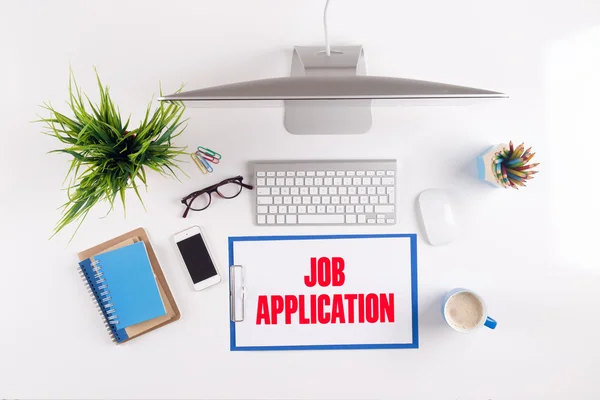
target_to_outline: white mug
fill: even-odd
[[[447,293],[442,304],[442,313],[446,322],[450,327],[459,332],[468,333],[485,326],[491,329],[495,329],[497,324],[495,320],[489,317],[487,313],[487,308],[482,298],[474,292],[470,290],[461,288],[456,288]],[[466,293],[470,295],[478,302],[477,306],[481,312],[476,324],[468,327],[462,326],[455,319],[453,315],[450,315],[450,311],[448,305],[451,299],[462,293],[462,294]]]

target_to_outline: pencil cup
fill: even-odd
[[[486,182],[495,187],[500,188],[504,187],[498,180],[494,171],[494,158],[497,153],[504,150],[508,150],[509,146],[506,144],[498,144],[489,148],[484,152],[477,158],[477,162],[478,178],[481,180]]]

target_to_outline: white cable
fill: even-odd
[[[327,13],[328,7],[330,0],[326,0],[326,4],[325,5],[323,18],[324,30],[325,37],[326,51],[327,56],[330,56],[331,54],[329,39],[328,32],[327,17]]]

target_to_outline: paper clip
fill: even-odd
[[[208,172],[204,165],[200,160],[201,158],[198,154],[194,153],[191,153],[190,155],[202,173],[207,174]]]
[[[204,147],[198,145],[197,150],[203,153],[205,153],[219,160],[222,158],[220,154],[214,151]]]
[[[199,150],[196,153],[201,156],[208,161],[214,163],[212,164],[217,164],[221,161],[220,160]]]
[[[196,156],[201,162],[209,173],[213,173],[213,169],[207,160],[202,156],[198,154],[196,154]]]

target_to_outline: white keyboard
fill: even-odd
[[[395,224],[396,220],[395,198],[396,194],[396,160],[356,160],[354,161],[287,161],[257,162],[253,163],[255,186],[255,195],[256,224],[261,225],[318,225],[375,224],[384,225]]]

